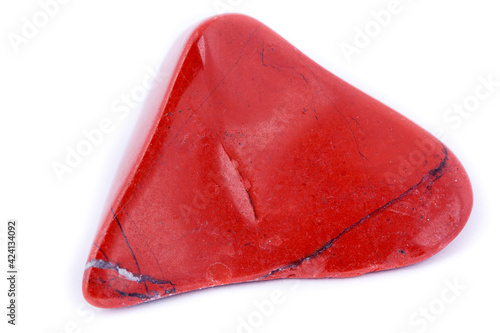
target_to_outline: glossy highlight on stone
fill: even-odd
[[[441,250],[459,234],[469,217],[472,206],[472,192],[469,180],[461,164],[450,150],[419,126],[325,70],[264,25],[249,17],[232,14],[215,17],[204,22],[192,32],[177,63],[160,107],[145,110],[116,179],[100,226],[91,249],[83,279],[84,297],[93,305],[105,308],[123,307],[203,288],[227,284],[283,278],[309,278],[348,277],[405,266],[424,260]]]

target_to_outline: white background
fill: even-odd
[[[401,11],[348,62],[340,47],[342,42],[353,44],[357,27],[363,29],[374,20],[370,13],[387,8],[389,0],[311,1],[229,0],[233,11],[250,15],[266,24],[324,67],[400,112],[431,132],[441,127],[447,135],[443,140],[460,159],[468,172],[474,187],[475,203],[471,218],[462,233],[444,250],[425,262],[406,268],[347,279],[259,282],[194,292],[124,309],[100,310],[86,305],[81,292],[81,280],[86,260],[114,172],[140,110],[139,106],[131,110],[129,117],[119,121],[110,110],[113,102],[139,85],[149,69],[160,64],[178,36],[190,26],[217,13],[214,0],[186,1],[70,0],[34,35],[16,49],[8,39],[14,34],[22,35],[23,17],[32,22],[42,8],[36,0],[12,1],[0,0],[0,171],[1,271],[6,272],[6,223],[9,218],[19,219],[19,237],[18,326],[12,327],[6,323],[7,287],[4,273],[0,273],[0,327],[2,332],[219,332],[450,332],[499,332],[498,320],[500,291],[497,272],[499,254],[498,177],[500,86],[455,128],[443,119],[446,110],[474,95],[480,76],[500,82],[500,6],[493,0],[456,1],[401,0]],[[85,138],[81,131],[95,129],[103,118],[113,118],[115,127],[82,163],[59,181],[51,166],[54,161],[64,162],[67,146],[74,147]],[[254,302],[269,301],[272,292],[282,292],[284,301],[264,316]],[[441,301],[442,294],[455,296],[447,290],[449,282],[467,287],[446,304]],[[423,320],[418,311],[430,307],[433,320]]]

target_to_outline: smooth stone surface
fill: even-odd
[[[472,208],[472,194],[470,182],[461,164],[449,149],[417,125],[322,68],[264,25],[246,16],[226,15],[207,20],[192,33],[176,66],[162,106],[146,110],[119,174],[89,256],[83,280],[83,293],[90,304],[106,308],[123,307],[210,286],[282,278],[348,277],[410,265],[434,255],[455,238],[465,225]]]

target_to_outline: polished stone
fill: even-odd
[[[161,108],[146,109],[118,175],[88,259],[83,282],[84,295],[92,305],[107,308],[127,306],[206,287],[243,282],[283,278],[348,277],[415,264],[437,253],[457,236],[467,222],[472,206],[471,185],[462,165],[448,148],[416,124],[325,70],[261,23],[243,15],[224,15],[207,20],[192,32],[174,70]]]

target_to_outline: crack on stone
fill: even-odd
[[[236,161],[240,166],[240,163],[235,159],[234,159],[230,156],[223,143],[219,141],[219,143],[221,146],[223,151],[229,160],[231,162],[232,166],[238,175],[241,185],[247,194],[248,202],[251,208],[253,213],[254,221],[258,221],[258,216],[255,205],[254,205],[250,191],[244,184],[244,179],[246,179],[242,174],[240,168],[235,166],[233,162],[234,161]]]
[[[292,66],[291,68],[294,72],[296,74],[300,75],[307,85],[309,85],[309,82],[308,81],[303,74],[297,71],[295,67]]]
[[[263,40],[262,45],[261,52],[258,53],[261,55],[261,61],[263,66],[266,67],[270,67],[279,71],[281,71],[279,67],[277,66],[272,65],[271,63],[267,64],[265,63],[264,59],[266,59],[271,62],[271,61],[267,56],[266,58],[264,54],[265,50],[264,46],[264,42]]]
[[[329,241],[320,248],[311,254],[294,261],[291,263],[279,268],[273,270],[267,274],[255,280],[260,280],[268,278],[282,271],[296,267],[302,264],[304,262],[316,258],[331,247],[343,236],[364,223],[374,216],[386,210],[391,206],[409,195],[417,188],[425,182],[429,180],[429,185],[426,187],[432,187],[436,181],[440,179],[443,175],[448,161],[448,153],[447,149],[443,144],[442,151],[444,156],[437,168],[431,170],[426,174],[422,178],[418,183],[414,185],[397,197],[391,200],[382,206],[378,208],[355,223],[346,228],[334,238]]]
[[[372,193],[372,197],[374,197],[373,189],[369,179],[368,176],[367,168],[365,160],[369,161],[367,157],[361,152],[357,138],[351,125],[344,114],[339,110],[335,103],[331,100],[329,96],[325,94],[327,98],[335,109],[344,120],[348,127],[350,131],[357,149],[358,154],[361,156],[364,168],[367,176],[367,180]],[[324,92],[322,86],[318,83],[319,85],[323,92]]]
[[[360,129],[364,131],[362,127],[358,121],[357,119],[356,119],[352,116],[349,117],[357,124]]]
[[[297,67],[295,66],[280,66],[271,64],[272,60],[266,56],[264,55],[265,51],[264,43],[263,41],[260,52],[257,48],[253,47],[252,47],[261,57],[261,62],[264,67],[269,67],[275,69],[280,72],[282,68],[286,69],[290,69],[297,75],[299,75],[306,84],[309,85],[309,81],[306,79],[305,75],[297,71]],[[299,66],[299,68],[305,68],[310,69],[308,66]],[[266,62],[265,60],[267,60],[267,64]]]

